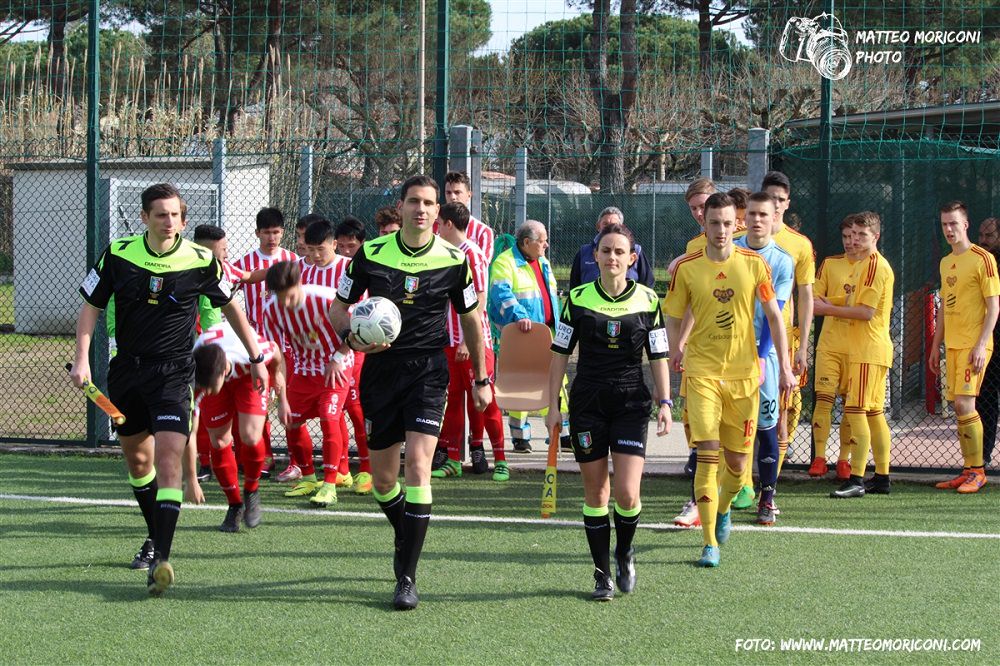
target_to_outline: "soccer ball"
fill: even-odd
[[[385,297],[371,297],[356,305],[351,316],[351,331],[358,340],[364,344],[392,343],[400,333],[401,323],[401,315],[395,303]]]

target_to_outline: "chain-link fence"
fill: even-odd
[[[149,182],[174,181],[191,204],[188,233],[199,223],[221,224],[228,234],[232,259],[254,248],[253,215],[266,204],[286,214],[285,247],[294,248],[294,218],[309,210],[337,219],[352,213],[372,226],[373,211],[395,201],[398,183],[416,171],[440,174],[448,167],[448,129],[462,123],[483,134],[474,155],[481,172],[482,218],[501,233],[512,233],[523,195],[525,217],[542,221],[550,229],[550,258],[563,285],[577,249],[592,238],[598,213],[609,204],[620,208],[653,263],[659,292],[667,287],[666,267],[698,230],[682,195],[695,176],[709,173],[723,189],[748,183],[748,128],[769,130],[771,164],[793,180],[793,208],[822,258],[839,251],[838,221],[848,212],[870,208],[886,220],[881,247],[897,273],[893,327],[897,358],[887,388],[898,465],[945,468],[959,462],[952,420],[944,416],[926,376],[926,311],[942,246],[936,223],[937,204],[950,198],[966,199],[977,221],[997,212],[1000,2],[985,0],[907,3],[873,0],[835,5],[836,25],[821,17],[829,3],[812,0],[702,4],[701,16],[676,12],[684,2],[570,2],[562,10],[475,0],[428,1],[421,40],[419,0],[271,2],[266,4],[101,2],[101,58],[88,60],[87,2],[10,2],[0,23],[0,375],[9,397],[0,409],[0,439],[78,442],[100,430],[85,420],[79,396],[66,383],[62,364],[71,358],[80,280],[86,271],[88,218],[99,243],[139,230],[137,192]],[[86,183],[88,84],[99,71],[98,205],[88,212]],[[836,64],[829,107],[834,119],[829,160],[822,160],[816,132],[823,107],[819,71]],[[810,382],[790,450],[791,463],[809,462],[812,398]],[[518,154],[527,154],[523,192],[516,185]],[[717,29],[735,18],[743,28],[737,34]]]

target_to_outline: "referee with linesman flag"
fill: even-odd
[[[189,437],[194,367],[192,352],[199,295],[205,295],[214,307],[220,307],[248,352],[255,389],[262,392],[266,377],[261,350],[240,306],[232,300],[232,288],[212,251],[182,238],[186,206],[174,185],[162,183],[143,190],[141,219],[148,229],[144,234],[113,240],[79,287],[84,300],[76,328],[76,351],[70,379],[77,388],[91,378],[89,354],[93,332],[101,310],[115,303],[117,353],[109,365],[108,395],[127,419],[117,430],[129,470],[129,480],[146,523],[153,556],[146,584],[150,595],[161,595],[174,581],[174,571],[168,560],[183,495],[181,488],[181,457]]]

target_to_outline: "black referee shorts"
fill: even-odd
[[[405,440],[405,432],[412,431],[439,437],[446,403],[449,373],[444,350],[431,355],[408,360],[385,358],[375,354],[366,356],[361,372],[360,383],[360,400],[365,419],[369,449],[382,450]]]
[[[645,457],[645,453],[651,406],[651,396],[645,384],[621,385],[594,384],[574,381],[570,391],[569,410],[570,433],[577,463],[589,462],[608,457],[609,453],[620,453]]]
[[[194,362],[189,358],[172,362],[150,363],[120,354],[111,359],[108,376],[108,396],[126,418],[125,424],[116,427],[116,432],[122,436],[136,435],[144,431],[154,434],[161,431],[176,432],[186,436],[190,434],[192,391],[194,376]]]

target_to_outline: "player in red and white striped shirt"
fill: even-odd
[[[259,241],[259,247],[240,258],[234,264],[238,269],[251,273],[261,270],[265,270],[278,261],[296,261],[299,257],[295,253],[280,247],[284,229],[284,219],[281,211],[275,208],[263,208],[257,213],[255,234]],[[249,284],[244,289],[246,313],[251,326],[260,332],[262,324],[262,310],[268,296],[264,282]]]
[[[445,178],[445,199],[447,203],[459,202],[465,205],[467,209],[471,209],[472,194],[471,189],[471,182],[467,174],[463,172],[449,172]],[[492,263],[494,248],[494,231],[483,222],[471,216],[466,231],[466,237],[482,251],[486,258],[488,263]]]
[[[267,412],[267,391],[262,395],[254,389],[250,376],[250,360],[248,354],[229,324],[224,322],[211,327],[200,335],[194,344],[195,384],[203,393],[199,398],[199,430],[204,427],[211,443],[210,451],[212,468],[229,502],[229,511],[219,530],[229,532],[238,531],[241,518],[252,529],[260,523],[259,481],[265,462],[262,434]],[[264,356],[263,362],[269,371],[269,383],[278,396],[278,415],[286,423],[290,412],[285,393],[286,384],[284,358],[277,344],[257,335],[258,345]],[[238,482],[236,440],[243,470],[245,498],[241,497]]]
[[[473,473],[480,474],[489,470],[483,447],[484,428],[489,434],[495,462],[493,480],[502,482],[509,480],[509,469],[505,459],[502,414],[494,398],[483,413],[477,412],[474,407],[467,407],[474,377],[469,352],[465,345],[458,314],[449,306],[447,322],[450,344],[445,350],[450,374],[447,403],[439,445],[446,450],[448,460],[431,473],[436,478],[461,475],[461,448],[465,430],[465,412],[469,412],[470,452]],[[468,209],[461,202],[452,202],[441,207],[438,220],[440,237],[465,252],[472,274],[473,284],[479,298],[487,369],[492,381],[493,355],[489,324],[485,312],[485,304],[488,279],[488,261],[484,253],[466,238],[465,232],[470,220]],[[435,455],[440,461],[441,453]]]
[[[342,449],[342,456],[338,463],[336,482],[337,488],[351,488],[357,486],[355,490],[359,494],[367,494],[371,489],[371,472],[367,444],[364,440],[364,419],[360,412],[360,405],[351,401],[351,387],[348,392],[341,410],[341,421],[340,426],[342,438],[345,444]],[[337,253],[339,243],[334,226],[327,220],[322,218],[311,223],[305,232],[304,243],[311,265],[303,266],[301,281],[303,285],[311,284],[336,289],[350,259]],[[357,485],[351,474],[347,454],[349,438],[345,414],[349,410],[353,411],[351,415],[358,443],[360,462],[359,479]],[[360,373],[355,356],[355,364],[352,368],[351,381]]]
[[[353,489],[356,494],[369,494],[373,486],[373,480],[363,411],[361,406],[359,390],[361,372],[364,360],[364,353],[355,351],[353,371],[346,404],[343,410],[352,423],[359,461],[359,472],[353,479]],[[366,239],[364,224],[354,216],[347,216],[336,227],[335,236],[338,254],[350,260],[361,247]],[[346,475],[345,482],[350,479],[349,461],[346,448],[341,461],[340,474]],[[342,423],[345,441],[349,439],[345,417]],[[362,295],[361,301],[367,297]]]
[[[309,500],[316,505],[325,506],[336,502],[336,476],[342,448],[346,446],[340,426],[341,413],[349,386],[349,375],[353,361],[353,353],[341,340],[329,319],[329,310],[336,297],[336,290],[323,286],[301,284],[300,262],[278,262],[267,271],[266,283],[272,294],[264,309],[264,327],[266,338],[283,341],[293,350],[293,369],[290,374],[287,393],[291,414],[287,428],[290,468],[297,468],[300,482],[284,495],[291,497],[304,497],[316,494]],[[323,466],[326,483],[317,482],[312,459],[312,446],[302,442],[301,433],[306,420],[319,418],[323,439]]]
[[[259,247],[240,258],[233,264],[239,269],[256,275],[265,270],[278,261],[294,261],[298,259],[298,255],[280,246],[284,230],[284,216],[278,208],[266,207],[260,210],[256,217],[256,227],[255,234],[259,241]],[[243,291],[245,310],[251,326],[257,331],[262,331],[262,311],[268,295],[262,278],[261,281],[245,285]],[[265,420],[264,429],[265,454],[266,460],[265,476],[269,476],[273,461],[271,445],[271,430],[269,421]]]

